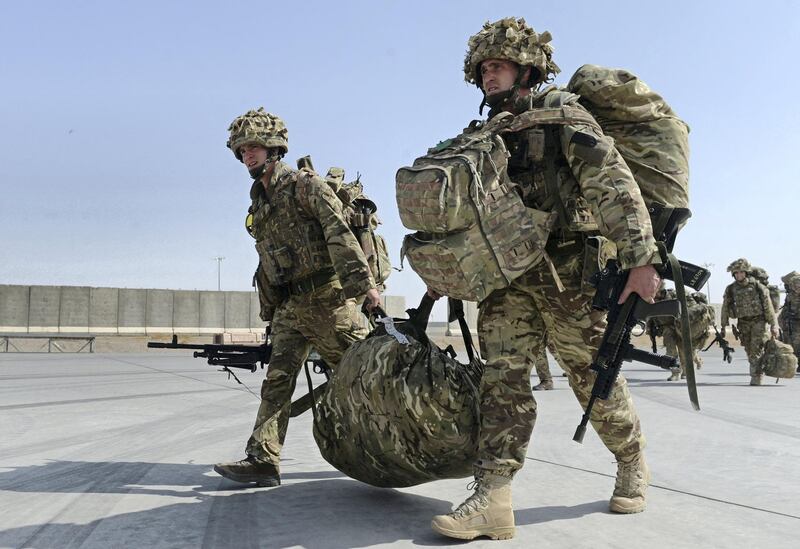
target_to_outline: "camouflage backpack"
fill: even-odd
[[[416,159],[412,166],[400,168],[396,175],[396,197],[401,220],[405,227],[418,232],[405,236],[400,259],[407,257],[412,268],[430,288],[453,298],[479,302],[496,289],[503,288],[542,259],[553,220],[552,214],[526,208],[507,175],[508,151],[496,130],[511,119],[510,115],[496,117],[482,126],[470,128],[458,137],[441,142],[424,156]]]
[[[352,478],[377,487],[404,487],[440,479],[470,477],[477,454],[479,388],[483,365],[473,352],[468,328],[464,334],[471,361],[467,364],[456,362],[454,353],[441,350],[426,337],[425,330],[433,301],[426,296],[418,309],[410,309],[408,320],[396,320],[378,327],[366,338],[349,346],[328,384],[315,411],[314,436],[323,458],[333,466]]]
[[[344,183],[345,172],[342,168],[331,167],[324,178],[336,195],[341,200],[351,230],[358,240],[376,284],[382,291],[391,271],[391,265],[387,245],[384,238],[376,232],[381,222],[377,214],[377,205],[364,194],[360,176],[350,183]],[[304,168],[314,170],[310,156],[306,156],[297,160],[298,169]]]
[[[700,293],[694,293],[687,297],[688,310],[690,329],[692,337],[692,347],[696,349],[704,345],[708,337],[708,329],[714,321],[715,315],[715,311],[713,307],[707,304],[707,300],[704,294]]]
[[[760,365],[765,375],[771,377],[780,378],[790,379],[795,377],[798,360],[791,345],[782,342],[775,339],[769,339],[764,346],[764,352],[760,359]]]

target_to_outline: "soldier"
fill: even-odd
[[[294,171],[280,159],[288,152],[287,131],[282,119],[259,108],[236,118],[229,127],[230,135],[227,145],[238,160],[244,164],[254,181],[250,191],[252,223],[251,231],[260,260],[256,276],[261,304],[261,318],[271,325],[272,355],[261,391],[261,401],[254,428],[246,446],[247,457],[240,461],[216,464],[214,470],[222,476],[238,482],[254,482],[259,486],[276,486],[280,484],[280,452],[287,430],[291,400],[298,374],[312,346],[331,367],[335,367],[348,346],[366,335],[356,300],[366,296],[367,307],[372,309],[382,303],[363,252],[344,218],[342,203],[323,179],[310,170]]]
[[[544,321],[540,318],[536,321],[537,326],[536,331],[545,331],[545,340],[540,352],[534,356],[534,366],[539,379],[539,383],[531,389],[534,391],[553,390],[554,386],[552,375],[550,371],[547,356],[548,349],[560,365],[560,360],[557,351],[548,338],[544,326]]]
[[[573,123],[562,126],[541,161],[528,163],[526,132],[504,135],[510,153],[509,176],[521,188],[527,206],[555,212],[562,203],[570,219],[596,219],[593,232],[582,232],[564,224],[552,234],[547,249],[552,265],[537,264],[506,288],[492,293],[479,305],[479,332],[483,357],[487,362],[481,385],[479,450],[475,470],[475,491],[450,514],[433,517],[433,530],[453,538],[472,539],[481,535],[501,540],[513,537],[515,529],[511,497],[511,479],[523,465],[536,416],[536,403],[530,388],[531,359],[544,349],[545,332],[549,335],[567,373],[570,385],[583,408],[588,402],[595,376],[589,367],[600,344],[605,326],[605,313],[591,309],[594,290],[585,280],[584,266],[598,265],[598,238],[605,237],[616,245],[618,260],[630,275],[620,303],[633,291],[651,303],[661,281],[654,267],[659,257],[648,213],[635,179],[611,140],[592,125]],[[487,25],[469,40],[464,67],[465,79],[480,88],[492,117],[504,111],[520,113],[531,107],[540,107],[550,93],[559,93],[551,87],[539,88],[560,70],[551,59],[550,33],[538,34],[521,19],[507,18]],[[615,455],[618,466],[615,486],[609,505],[612,512],[633,513],[644,511],[649,472],[643,453],[645,442],[624,376],[620,376],[608,400],[599,400],[591,415],[592,425],[607,448]],[[563,203],[547,190],[543,173],[555,163]],[[576,96],[569,97],[569,103],[580,109]],[[544,321],[544,330],[534,327],[539,317]]]
[[[775,285],[769,285],[769,276],[765,269],[758,267],[752,267],[748,275],[753,277],[766,287],[767,287],[773,307],[776,312],[780,309],[780,289]]]
[[[794,271],[781,278],[785,286],[786,296],[784,304],[780,312],[779,319],[779,325],[782,331],[783,341],[793,346],[795,354],[800,362],[800,273]],[[800,366],[798,366],[798,372],[800,372]]]
[[[662,337],[666,355],[674,357],[678,357],[679,334],[675,319],[671,317],[655,317],[648,320],[647,325],[648,331]],[[662,287],[655,296],[656,301],[672,300],[676,299],[676,295],[675,290]],[[680,366],[672,369],[667,381],[675,381],[685,377]]]
[[[732,273],[735,281],[725,288],[721,314],[721,333],[724,338],[730,318],[737,318],[737,326],[740,340],[745,349],[750,364],[751,386],[761,385],[763,373],[759,364],[764,344],[770,338],[765,328],[769,324],[773,338],[778,336],[777,320],[768,289],[754,278],[746,276],[753,269],[747,259],[741,258],[729,264],[727,271]]]

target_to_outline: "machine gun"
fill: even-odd
[[[634,293],[630,295],[622,305],[617,302],[628,281],[629,271],[620,269],[615,260],[609,261],[604,269],[595,274],[591,282],[597,290],[591,307],[597,310],[608,311],[606,329],[600,346],[591,365],[597,376],[585,411],[573,437],[574,441],[582,443],[595,399],[608,399],[619,374],[623,361],[639,361],[666,369],[677,368],[677,358],[666,355],[659,355],[635,348],[630,342],[632,329],[641,322],[655,316],[682,316],[686,343],[690,342],[687,311],[681,310],[680,303],[685,301],[684,284],[697,290],[703,287],[710,276],[710,272],[704,268],[680,261],[670,254],[678,230],[692,214],[685,208],[677,208],[670,210],[651,207],[651,218],[666,217],[666,221],[654,224],[662,227],[662,231],[656,234],[664,265],[659,273],[664,279],[673,280],[676,284],[677,300],[665,300],[650,305]],[[699,409],[690,352],[684,351],[687,376],[691,401],[695,409]]]
[[[177,335],[173,335],[172,341],[168,343],[148,341],[147,348],[186,349],[196,350],[193,354],[193,358],[206,358],[209,365],[221,366],[221,371],[227,372],[238,383],[244,385],[230,368],[244,369],[255,373],[259,365],[263,369],[270,361],[272,349],[272,343],[266,343],[259,345],[225,344],[180,344],[177,340]],[[324,389],[324,383],[313,390],[313,397],[309,394],[304,395],[292,403],[290,417],[296,417],[311,407],[312,399],[316,400]],[[316,352],[312,351],[309,356],[305,365],[306,375],[310,378],[308,367],[311,363],[314,373],[321,373],[329,377],[330,369],[325,362]]]
[[[712,325],[716,334],[714,338],[705,349],[703,349],[704,352],[709,350],[715,343],[719,344],[723,351],[723,360],[729,363],[733,362],[732,361],[732,355],[735,351],[726,339],[722,335],[715,324]]]
[[[147,342],[147,348],[185,349],[194,349],[193,358],[206,358],[209,365],[222,366],[222,370],[233,374],[228,368],[236,368],[249,370],[255,372],[259,363],[262,369],[270,362],[272,347],[271,342],[258,345],[224,344],[178,344],[177,335],[173,335],[172,341],[168,343],[158,342]]]

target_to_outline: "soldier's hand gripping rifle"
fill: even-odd
[[[656,316],[683,316],[685,329],[688,333],[688,317],[685,310],[681,311],[680,302],[685,302],[684,284],[698,290],[703,287],[711,274],[706,269],[677,260],[668,251],[672,249],[678,229],[692,215],[687,208],[676,208],[667,214],[667,220],[653,225],[664,226],[656,235],[662,254],[663,265],[659,273],[663,279],[676,281],[677,300],[666,300],[651,304],[644,301],[635,293],[631,294],[622,305],[617,303],[630,275],[627,270],[620,270],[616,260],[609,261],[604,269],[593,277],[592,284],[597,289],[592,305],[594,309],[608,311],[606,329],[600,346],[590,367],[597,373],[588,404],[573,438],[577,442],[582,442],[595,401],[599,398],[605,400],[610,396],[620,371],[623,361],[639,361],[666,369],[677,368],[677,358],[666,355],[659,355],[635,348],[630,342],[632,329],[641,322]],[[699,409],[690,352],[682,362],[690,365],[686,368],[691,402],[695,409]],[[651,208],[651,216],[660,215],[663,211]],[[688,343],[691,339],[687,333],[683,340]]]
[[[714,338],[705,349],[703,349],[704,352],[709,350],[715,343],[719,344],[723,351],[723,360],[729,363],[733,362],[732,361],[732,355],[735,351],[729,343],[718,330],[717,326],[713,323],[713,327],[716,334]]]

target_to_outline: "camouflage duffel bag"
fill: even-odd
[[[790,379],[794,378],[798,363],[795,355],[792,346],[774,339],[770,339],[765,343],[764,352],[760,360],[760,365],[765,375],[770,377]]]
[[[337,469],[354,479],[378,487],[404,487],[445,478],[461,478],[471,476],[477,453],[479,386],[483,365],[475,356],[468,330],[465,337],[471,360],[467,365],[453,359],[454,352],[443,351],[427,339],[425,330],[433,301],[426,296],[418,309],[409,309],[409,320],[385,319],[366,339],[355,343],[346,351],[322,395],[315,412],[314,436],[323,458]]]

